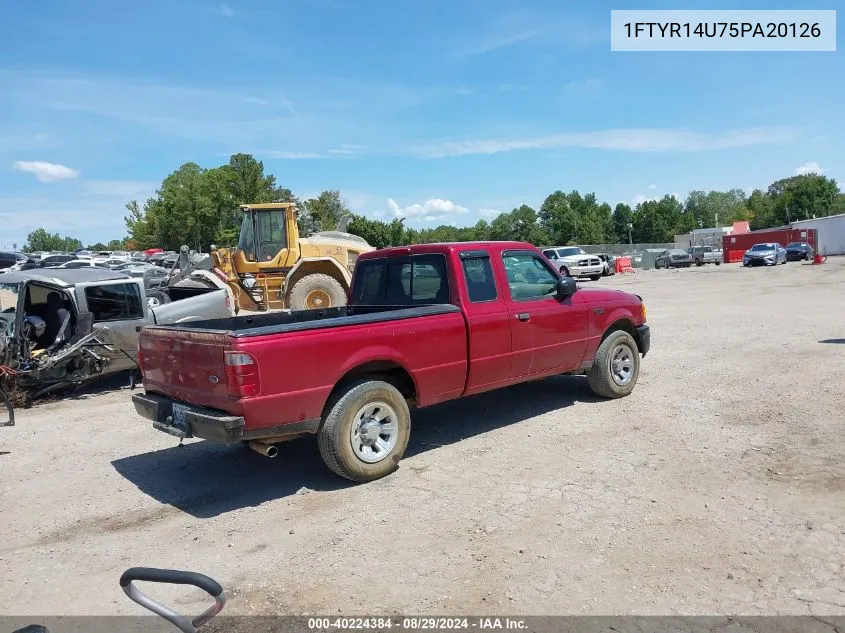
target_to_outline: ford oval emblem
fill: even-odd
[[[209,377],[209,381],[214,384],[220,383],[219,382],[219,378],[215,375],[210,375]]]

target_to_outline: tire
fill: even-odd
[[[346,293],[343,287],[336,279],[325,274],[308,274],[296,282],[290,293],[289,307],[294,311],[314,309],[321,309],[345,305],[347,300]]]
[[[587,379],[590,388],[595,395],[607,398],[620,398],[629,395],[633,390],[638,379],[640,364],[640,357],[638,348],[632,336],[624,330],[617,330],[610,333],[600,345],[592,365],[587,372]],[[630,373],[624,382],[615,377],[611,367],[614,357],[627,359],[627,364],[623,361],[621,366],[630,366]]]
[[[169,303],[172,301],[168,294],[160,290],[155,290],[151,289],[146,291],[148,305],[150,308]]]
[[[717,261],[714,262],[716,266],[719,266],[721,262],[717,260]]]
[[[700,258],[699,260],[698,257],[695,261],[695,265],[699,267],[703,265],[703,263]]]
[[[363,379],[353,383],[331,403],[318,434],[318,444],[321,455],[328,468],[341,477],[360,483],[376,480],[389,474],[397,469],[399,461],[407,448],[411,427],[410,414],[407,403],[396,387],[384,381],[372,379]],[[395,438],[384,456],[379,456],[371,449],[366,453],[379,460],[368,463],[359,454],[353,446],[353,437],[364,437],[360,433],[353,435],[354,430],[363,428],[358,422],[370,407],[376,407],[376,413],[387,413],[388,419],[394,418]],[[385,436],[380,434],[376,439],[385,440]],[[363,440],[358,446],[363,446]]]
[[[561,266],[560,269],[560,273],[565,276],[570,277],[569,269],[565,266]]]
[[[597,281],[603,276],[601,275],[592,275],[588,278],[593,281]]]

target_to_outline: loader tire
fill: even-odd
[[[346,293],[342,285],[335,279],[327,274],[307,274],[295,283],[290,293],[289,306],[294,311],[314,309],[322,309],[345,305],[347,300]]]
[[[636,342],[630,334],[623,330],[617,330],[610,333],[600,345],[592,365],[587,372],[587,377],[589,386],[595,395],[607,398],[620,398],[628,395],[633,391],[638,378],[640,363],[640,356]]]
[[[151,289],[146,291],[148,304],[150,308],[156,307],[171,302],[171,298],[164,292],[160,290],[155,290]]]
[[[318,446],[325,464],[336,474],[347,479],[360,483],[372,481],[388,475],[395,470],[407,447],[411,426],[410,412],[406,401],[397,388],[386,382],[375,379],[362,379],[350,384],[330,402],[318,434]]]

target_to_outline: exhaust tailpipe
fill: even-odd
[[[278,453],[278,449],[276,446],[259,441],[254,440],[249,442],[249,447],[253,450],[260,454],[270,458],[274,458]]]

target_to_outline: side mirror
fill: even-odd
[[[571,297],[577,290],[577,284],[574,278],[566,276],[559,279],[556,286],[556,296],[561,299],[565,299]]]

